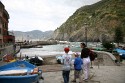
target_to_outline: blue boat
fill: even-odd
[[[123,59],[125,59],[125,50],[117,48],[117,49],[114,50],[118,52],[116,53],[120,53],[119,54]]]
[[[33,73],[36,71],[34,69],[38,68],[36,66],[29,63],[30,62],[22,61],[16,61],[2,66],[0,66],[0,83],[38,83],[39,81],[39,76],[37,71],[37,73]]]

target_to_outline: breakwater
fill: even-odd
[[[31,48],[36,47],[40,45],[52,45],[57,44],[57,41],[53,40],[48,40],[46,41],[38,41],[28,42],[30,41],[26,42],[28,41],[22,42],[16,42],[16,45],[19,46],[21,47],[19,48]]]

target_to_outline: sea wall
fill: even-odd
[[[11,45],[4,47],[4,48],[1,53],[0,56],[1,59],[3,55],[8,54],[13,54],[14,52],[14,46],[12,45]]]

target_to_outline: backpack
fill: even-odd
[[[91,61],[92,61],[96,60],[94,59],[97,58],[97,54],[91,50],[90,49],[89,56]]]

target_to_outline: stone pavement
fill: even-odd
[[[102,66],[98,69],[97,67],[94,67],[94,69],[91,69],[91,71],[93,74],[92,79],[90,79],[98,82],[101,83],[125,83],[125,66]]]
[[[91,68],[90,71],[90,77],[88,81],[88,82],[83,81],[83,83],[125,83],[125,59],[122,63],[122,64],[119,65],[121,66],[117,66],[114,62],[110,57],[108,54],[99,53],[99,57],[100,55],[101,57],[95,60],[93,64],[94,65],[92,70]],[[40,83],[63,83],[62,71],[61,70],[61,65],[45,65],[47,66],[43,66],[39,68],[43,69],[43,73],[44,81],[42,80],[40,80]],[[71,70],[70,77],[70,82],[68,83],[72,83],[71,80],[73,80],[74,75],[73,77],[74,72],[75,71]],[[79,80],[77,80],[77,83],[78,83]],[[84,77],[84,73],[83,76],[81,77]]]
[[[100,66],[98,69],[98,66],[93,66],[93,69],[90,69],[90,78],[87,83],[120,83],[125,83],[125,66]],[[54,72],[47,72],[43,73],[44,81],[42,80],[40,80],[40,83],[63,83],[62,72],[63,71],[58,71]],[[71,80],[73,80],[73,69],[70,74],[70,83],[72,83]],[[78,83],[79,80],[77,80],[77,83]],[[86,82],[83,81],[83,83],[86,83]]]

